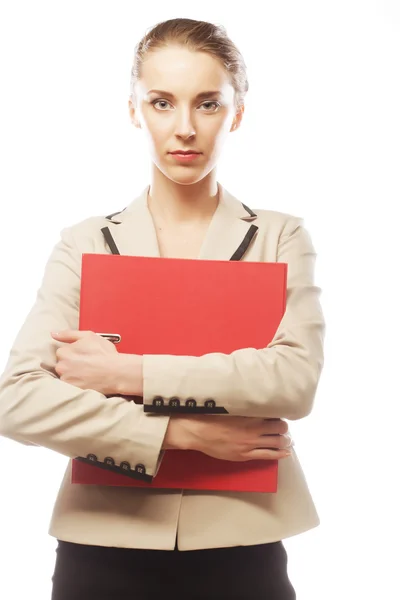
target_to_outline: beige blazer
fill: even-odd
[[[59,379],[55,371],[57,343],[49,332],[67,328],[78,329],[81,253],[110,253],[113,239],[121,254],[158,257],[159,253],[155,229],[147,204],[148,185],[123,211],[107,216],[95,216],[64,229],[48,260],[37,298],[13,344],[8,362],[0,380],[0,434],[23,444],[43,446],[69,457],[95,457],[101,463],[112,462],[117,470],[128,463],[129,474],[151,481],[163,457],[162,445],[170,415],[152,413],[153,400],[180,398],[183,407],[189,397],[211,414],[222,406],[227,414],[293,420],[306,417],[312,408],[323,364],[324,319],[319,300],[321,289],[314,285],[315,249],[301,218],[271,210],[253,209],[243,204],[219,184],[220,202],[210,224],[199,257],[205,259],[288,262],[288,287],[286,312],[273,340],[265,349],[241,349],[229,355],[214,353],[199,357],[144,355],[144,407],[119,397],[106,397],[95,390],[82,390]],[[56,500],[49,530],[51,536],[78,543],[133,548],[173,550],[177,536],[179,550],[187,550],[257,544],[281,540],[318,526],[319,518],[295,451],[293,456],[279,461],[278,493],[274,494],[121,488],[70,484],[71,460],[68,465]],[[239,319],[251,319],[251,314],[242,314]],[[111,234],[107,241],[104,228]]]

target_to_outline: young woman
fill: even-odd
[[[152,163],[151,182],[125,210],[107,216],[90,218],[64,230],[48,261],[38,297],[15,341],[0,383],[0,433],[21,443],[41,445],[72,458],[93,453],[102,461],[111,455],[116,463],[142,464],[148,480],[155,476],[165,449],[195,449],[224,460],[280,459],[278,493],[268,494],[107,487],[70,484],[71,461],[66,471],[53,512],[50,534],[59,540],[53,581],[53,600],[120,600],[168,597],[187,599],[294,600],[295,593],[287,574],[287,556],[282,540],[317,526],[319,519],[291,441],[286,420],[305,418],[311,411],[323,363],[324,320],[319,300],[320,288],[314,285],[315,250],[301,218],[275,211],[255,209],[247,196],[242,203],[217,182],[216,167],[226,137],[240,126],[248,86],[243,58],[222,27],[187,19],[175,19],[156,25],[136,47],[128,112],[134,125],[145,133]],[[114,243],[121,254],[181,258],[230,260],[234,254],[242,261],[286,262],[288,266],[287,308],[273,341],[265,349],[244,348],[232,354],[209,354],[199,357],[119,354],[111,342],[91,332],[78,330],[81,255],[86,252],[109,253]],[[228,409],[229,416],[151,415],[122,395],[142,395],[145,404],[151,404],[155,395],[210,398]],[[113,241],[101,232],[107,226]]]

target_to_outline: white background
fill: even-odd
[[[289,557],[289,573],[299,600],[400,598],[397,571],[399,523],[398,467],[399,277],[398,225],[400,137],[400,9],[397,0],[373,2],[368,0],[298,0],[226,3],[150,2],[83,0],[27,2],[14,0],[2,6],[0,15],[1,85],[1,159],[0,200],[1,320],[0,371],[4,368],[13,339],[35,299],[47,258],[62,228],[92,215],[104,215],[123,209],[148,182],[149,161],[140,131],[131,126],[127,108],[131,62],[135,44],[154,23],[174,17],[190,17],[223,24],[245,57],[250,85],[242,127],[229,137],[217,177],[225,187],[253,209],[268,208],[304,217],[318,254],[316,278],[327,323],[325,365],[312,415],[290,425],[298,453],[322,521],[317,529],[284,541]],[[67,459],[43,448],[28,448],[1,438],[0,543],[1,572],[0,597],[9,600],[50,597],[56,542],[46,534],[52,507]]]

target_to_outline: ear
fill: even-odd
[[[229,131],[234,131],[238,129],[241,123],[243,117],[244,109],[245,108],[244,105],[241,105],[238,110],[232,123],[231,130]]]
[[[136,128],[141,128],[141,125],[137,117],[137,115],[136,110],[132,101],[131,97],[129,97],[128,102],[128,107],[130,118],[131,121]]]

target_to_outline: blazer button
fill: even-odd
[[[153,400],[153,405],[156,406],[164,406],[164,401],[163,397],[159,396],[155,396]]]
[[[216,402],[212,399],[208,399],[205,403],[204,407],[205,406],[207,408],[214,408],[216,406]]]
[[[131,467],[130,468],[130,463],[126,461],[122,461],[120,464],[120,467],[124,470],[125,470],[129,471]]]
[[[146,469],[144,465],[140,463],[136,465],[135,468],[136,471],[141,474],[145,474],[146,473]]]
[[[97,456],[93,454],[88,454],[87,457],[88,460],[95,462],[97,462]]]
[[[111,457],[107,457],[104,459],[104,463],[108,465],[114,466],[115,464],[115,460]]]
[[[185,403],[186,406],[192,408],[196,407],[197,403],[195,399],[193,398],[188,398]]]
[[[180,406],[180,399],[177,397],[172,397],[169,402],[169,406],[173,407],[177,407]]]

